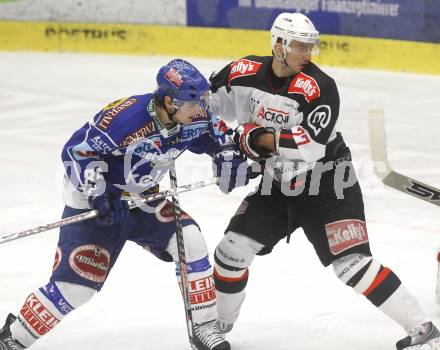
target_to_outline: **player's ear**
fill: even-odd
[[[171,110],[173,107],[173,101],[172,97],[168,96],[164,96],[164,105],[167,110]]]
[[[283,48],[281,43],[279,42],[277,42],[273,47],[273,49],[275,53],[276,57],[283,57]]]
[[[163,101],[165,106],[171,108],[173,105],[173,99],[169,96],[164,96]]]

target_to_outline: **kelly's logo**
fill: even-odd
[[[262,63],[244,59],[241,60],[235,61],[236,62],[232,63],[231,70],[229,76],[228,82],[230,82],[234,79],[241,76],[255,75],[261,67]]]
[[[299,73],[294,79],[291,83],[289,87],[288,93],[300,94],[304,96],[308,103],[310,103],[317,98],[320,97],[320,90],[318,85],[314,78],[303,73]]]

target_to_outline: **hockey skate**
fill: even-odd
[[[202,324],[194,324],[193,346],[193,350],[230,350],[231,348],[229,342],[226,341],[223,334],[219,330],[217,327],[216,321],[212,321]]]
[[[228,323],[217,320],[217,326],[220,332],[224,334],[229,333],[233,328],[234,323]]]
[[[25,349],[25,347],[11,337],[10,326],[16,319],[16,318],[13,314],[9,314],[7,317],[5,324],[1,329],[0,332],[0,350],[20,350]]]
[[[416,349],[425,350],[440,350],[440,332],[432,322],[428,322],[423,324],[418,327],[407,337],[402,339],[396,343],[397,350],[418,350]]]

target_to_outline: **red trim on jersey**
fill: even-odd
[[[384,268],[376,277],[372,283],[368,288],[363,294],[366,297],[375,289],[388,277],[391,272],[391,271],[389,268],[385,267]]]
[[[294,135],[291,133],[280,133],[279,138],[284,139],[294,139]]]

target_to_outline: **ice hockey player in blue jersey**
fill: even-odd
[[[204,153],[212,156],[217,175],[223,175],[219,184],[223,192],[230,192],[235,186],[247,184],[248,178],[248,169],[245,157],[230,144],[219,142],[222,135],[215,131],[210,115],[206,111],[210,95],[208,82],[194,66],[183,60],[175,59],[160,69],[157,75],[158,88],[154,93],[134,96],[116,101],[104,108],[88,123],[74,133],[64,147],[62,154],[65,170],[64,200],[66,205],[63,214],[63,218],[94,209],[98,211],[98,218],[62,227],[60,233],[52,275],[49,282],[29,295],[17,315],[9,314],[5,325],[0,331],[0,350],[15,350],[29,347],[42,336],[53,329],[65,316],[91,299],[94,294],[102,288],[126,241],[132,241],[145,248],[162,260],[178,262],[178,251],[175,232],[176,226],[172,207],[169,201],[160,200],[145,207],[128,210],[128,204],[124,197],[141,196],[158,190],[158,183],[166,173],[171,162],[187,149],[198,154]],[[194,330],[193,340],[196,350],[227,350],[231,347],[216,327],[216,296],[207,247],[198,225],[187,213],[182,212],[182,221]],[[222,173],[218,170],[226,165],[228,170]]]

